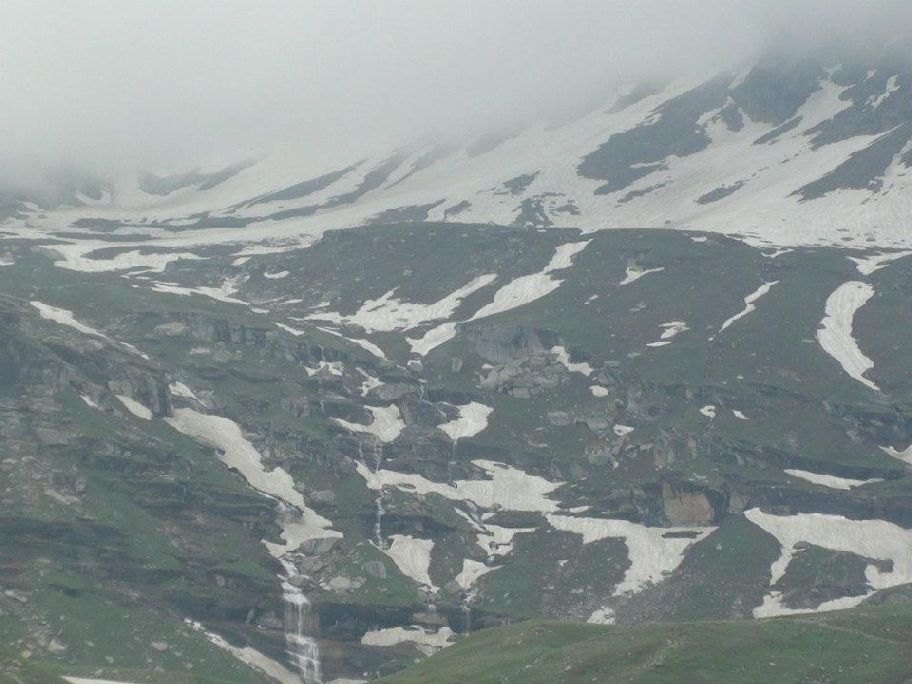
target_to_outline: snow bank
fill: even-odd
[[[864,275],[870,275],[893,261],[912,255],[912,251],[901,251],[897,252],[880,253],[863,257],[847,257],[856,264],[857,270]]]
[[[781,546],[781,554],[771,567],[770,587],[775,586],[785,574],[789,564],[798,552],[794,547],[801,541],[835,551],[848,552],[871,559],[892,561],[892,569],[882,570],[870,563],[864,572],[871,591],[912,583],[912,532],[884,520],[853,520],[837,515],[813,513],[779,516],[767,514],[758,509],[745,511],[746,518],[776,538]],[[754,609],[754,617],[766,617],[794,612],[809,612],[789,609],[781,605],[781,596],[776,592],[771,592],[760,606]],[[854,606],[861,602],[867,595],[855,597],[844,597],[824,603],[815,610],[820,611]]]
[[[203,414],[189,408],[175,409],[173,417],[164,419],[173,427],[183,433],[218,449],[220,458],[225,464],[239,472],[254,489],[303,510],[306,506],[303,496],[295,489],[292,477],[283,469],[279,467],[267,472],[262,463],[260,454],[244,436],[239,426],[233,421],[224,417]]]
[[[117,397],[120,401],[128,410],[133,415],[144,420],[150,420],[153,416],[151,410],[141,403],[128,396],[118,394]]]
[[[671,339],[679,334],[688,330],[687,324],[683,321],[671,321],[662,324],[663,331],[660,336],[659,341],[645,344],[648,347],[662,347],[671,344]]]
[[[712,533],[717,528],[652,528],[627,521],[598,518],[582,518],[560,515],[547,515],[547,520],[555,529],[582,535],[584,545],[608,538],[622,538],[627,545],[630,564],[621,583],[615,588],[614,595],[619,596],[626,593],[640,591],[650,584],[659,582],[678,567],[688,547]],[[670,536],[666,535],[684,532],[693,536]]]
[[[745,307],[738,313],[727,319],[722,325],[719,331],[721,333],[734,323],[752,312],[756,309],[756,301],[769,292],[779,281],[764,282],[759,288],[744,298]]]
[[[475,278],[465,285],[438,301],[430,304],[404,302],[393,297],[395,289],[390,290],[377,299],[365,301],[356,313],[349,315],[332,312],[320,312],[307,315],[306,319],[321,320],[358,325],[367,332],[407,330],[425,322],[449,318],[464,298],[492,282],[496,278],[496,274],[486,274]]]
[[[617,284],[620,286],[624,286],[630,284],[651,273],[657,273],[665,270],[664,267],[659,267],[648,269],[641,269],[636,266],[628,266],[626,270],[625,278]]]
[[[566,368],[569,372],[577,372],[589,378],[593,370],[589,363],[585,362],[574,363],[570,361],[570,356],[568,350],[563,346],[558,345],[551,348],[551,353],[555,355],[557,361]]]
[[[361,463],[355,465],[370,489],[378,490],[388,486],[422,495],[435,493],[451,500],[472,502],[482,508],[546,513],[558,511],[557,503],[546,496],[565,483],[552,482],[507,465],[479,459],[472,462],[487,473],[490,479],[458,480],[451,484],[435,482],[420,475],[381,469],[373,472]]]
[[[817,333],[818,342],[825,352],[834,358],[849,376],[875,391],[880,391],[876,384],[864,377],[864,373],[874,367],[874,363],[862,353],[853,335],[853,322],[855,314],[874,294],[873,288],[868,284],[857,281],[849,281],[838,287],[826,301],[825,316]]]
[[[461,572],[456,576],[455,581],[460,588],[466,591],[472,588],[479,578],[484,575],[497,569],[500,566],[488,566],[481,562],[470,559],[464,559]]]
[[[259,453],[244,436],[239,426],[228,418],[203,414],[189,408],[174,409],[173,417],[164,419],[176,430],[216,449],[221,461],[231,468],[237,470],[254,489],[298,510],[292,512],[286,510],[282,522],[284,544],[265,542],[268,552],[277,557],[295,549],[304,541],[312,539],[343,536],[340,532],[331,529],[331,522],[306,506],[303,496],[295,487],[292,477],[283,469],[278,467],[270,471],[265,470]]]
[[[391,545],[384,551],[394,562],[403,574],[409,577],[419,584],[428,588],[435,594],[438,590],[431,580],[429,574],[429,569],[434,541],[429,539],[421,539],[406,535],[397,534],[390,537]]]
[[[370,631],[364,634],[361,639],[361,644],[368,646],[389,647],[404,643],[412,643],[423,653],[428,655],[449,645],[452,641],[454,634],[450,628],[445,626],[440,628],[436,633],[416,625],[409,627],[396,627]]]
[[[584,249],[592,240],[560,244],[549,263],[539,272],[519,277],[511,281],[496,292],[492,302],[479,309],[469,320],[477,320],[513,309],[540,299],[560,286],[563,280],[552,277],[551,272],[568,268],[572,265],[572,258]]]
[[[401,418],[399,410],[396,404],[384,407],[366,406],[374,418],[369,425],[351,422],[340,418],[333,418],[334,422],[351,431],[356,432],[372,434],[381,441],[386,442],[394,441],[405,427],[404,422]]]
[[[102,338],[108,340],[109,338],[103,333],[95,329],[76,320],[72,312],[68,310],[53,306],[37,301],[31,301],[30,303],[34,308],[38,310],[40,317],[74,329],[81,333]]]
[[[471,437],[483,431],[487,427],[488,418],[493,411],[492,407],[473,401],[468,404],[456,406],[458,417],[450,421],[438,425],[437,428],[447,434],[454,442],[460,438]]]
[[[883,451],[892,457],[903,461],[911,465],[912,465],[912,444],[904,450],[900,451],[891,446],[881,447]]]
[[[301,678],[296,674],[291,672],[280,663],[269,658],[252,647],[237,647],[232,645],[221,636],[205,629],[200,623],[184,619],[186,623],[194,630],[201,633],[214,645],[226,651],[239,660],[252,667],[264,673],[274,681],[280,684],[301,684]]]
[[[538,300],[558,288],[564,281],[551,276],[552,272],[570,267],[574,256],[583,250],[592,240],[560,244],[548,264],[541,271],[516,278],[496,291],[492,301],[475,312],[469,321],[473,321],[510,310]],[[441,344],[448,341],[454,337],[458,328],[458,323],[449,322],[435,327],[428,331],[419,339],[406,339],[414,352],[423,356]]]
[[[867,484],[885,481],[881,478],[875,478],[863,480],[844,478],[836,476],[816,473],[795,469],[785,469],[784,472],[789,475],[802,479],[815,484],[835,489],[847,491]]]

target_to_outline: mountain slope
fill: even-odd
[[[516,626],[485,630],[398,675],[382,680],[391,684],[435,684],[523,682],[588,682],[638,684],[739,681],[749,684],[816,682],[851,684],[874,682],[901,684],[912,676],[912,665],[906,657],[912,626],[908,608],[877,609],[798,619],[780,619],[758,622],[713,623],[697,622],[674,625],[646,625],[622,629],[577,624],[528,622]]]
[[[816,613],[908,598],[912,580],[912,365],[910,361],[912,263],[907,216],[910,123],[908,70],[884,57],[873,64],[765,61],[736,75],[625,89],[601,109],[572,120],[311,169],[296,155],[245,161],[218,171],[155,175],[115,182],[68,174],[53,194],[5,198],[0,249],[0,397],[4,498],[0,508],[0,627],[17,660],[0,673],[13,676],[33,662],[51,673],[155,681],[181,671],[187,681],[357,681],[388,675],[480,629],[534,618],[621,625],[742,620],[741,635],[805,629],[807,622],[749,623],[755,617]],[[671,626],[634,632],[664,643]]]

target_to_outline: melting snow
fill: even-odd
[[[371,375],[362,369],[357,367],[358,372],[365,378],[361,385],[360,392],[362,396],[367,396],[371,389],[372,389],[383,384],[377,377]]]
[[[499,566],[488,566],[478,561],[470,559],[464,559],[461,572],[456,576],[455,580],[458,586],[463,590],[467,590],[471,589],[480,577],[494,570],[498,569]]]
[[[280,663],[269,658],[250,646],[240,647],[233,646],[221,636],[207,630],[199,623],[185,619],[185,622],[195,630],[201,633],[214,645],[225,650],[239,660],[263,672],[273,680],[282,684],[301,684],[301,678],[287,669]]]
[[[627,285],[632,283],[649,274],[664,271],[664,267],[658,267],[650,269],[641,269],[636,266],[628,266],[626,270],[626,275],[624,279],[617,284],[621,286]]]
[[[898,252],[893,252],[877,254],[863,257],[847,257],[855,263],[859,272],[864,275],[870,275],[895,260],[912,255],[912,251],[902,251]]]
[[[876,478],[864,480],[850,479],[831,475],[821,474],[795,469],[785,469],[784,472],[790,475],[807,481],[815,484],[835,489],[847,491],[870,483],[883,482],[883,478]]]
[[[558,245],[552,258],[542,271],[516,278],[496,292],[492,302],[479,309],[469,320],[476,320],[507,311],[540,299],[559,287],[563,281],[552,277],[551,272],[568,268],[572,265],[572,258],[584,249],[592,241],[589,240]]]
[[[623,437],[633,432],[635,428],[628,426],[620,424],[615,424],[613,427],[613,433],[619,437]]]
[[[244,436],[239,426],[228,418],[203,414],[188,408],[174,410],[173,417],[164,419],[176,430],[216,449],[220,460],[229,467],[238,471],[253,489],[294,507],[301,515],[288,515],[288,521],[284,521],[282,536],[286,544],[265,543],[271,554],[277,557],[295,549],[301,542],[310,539],[342,536],[340,532],[331,529],[331,522],[306,506],[303,496],[295,487],[292,478],[281,466],[267,472],[264,467],[259,453]]]
[[[428,587],[432,592],[437,593],[437,587],[433,585],[429,575],[429,569],[434,542],[433,540],[415,538],[409,535],[396,534],[391,536],[391,545],[383,551],[392,559],[403,574],[409,577],[419,584]]]
[[[31,301],[30,303],[34,308],[38,310],[40,317],[74,329],[84,334],[98,337],[108,340],[107,336],[96,329],[79,322],[74,317],[72,312],[61,308],[56,307],[37,301]]]
[[[587,377],[590,376],[593,370],[589,363],[585,362],[574,363],[570,361],[570,355],[566,348],[558,345],[551,348],[551,353],[555,355],[557,361],[571,372],[577,372]]]
[[[681,321],[673,321],[664,323],[660,326],[664,329],[660,336],[660,340],[656,342],[648,343],[645,346],[652,347],[659,347],[671,344],[671,339],[679,334],[688,330],[689,329],[685,322]]]
[[[264,277],[268,279],[281,279],[286,277],[289,275],[289,271],[284,271],[272,273],[264,272]]]
[[[713,405],[705,405],[700,409],[700,413],[708,418],[713,419],[716,417],[716,407]]]
[[[368,646],[390,647],[405,642],[413,643],[423,653],[428,655],[450,644],[454,634],[450,628],[445,626],[440,628],[436,633],[416,625],[409,627],[396,627],[370,631],[364,634],[361,639],[362,644]]]
[[[901,452],[892,446],[882,447],[881,448],[884,452],[893,457],[912,465],[912,445],[911,445]]]
[[[644,589],[647,585],[659,582],[678,567],[684,556],[685,550],[712,532],[717,528],[652,528],[626,521],[597,518],[581,518],[559,515],[546,515],[548,522],[557,530],[575,533],[582,536],[584,545],[607,538],[623,538],[627,546],[630,563],[623,580],[614,590],[615,596]],[[692,532],[693,536],[667,536],[668,533]]]
[[[589,388],[590,393],[595,397],[601,398],[609,395],[609,390],[603,386],[597,385],[591,385]]]
[[[402,330],[407,330],[428,321],[449,318],[465,297],[486,286],[496,278],[496,274],[487,274],[475,278],[467,284],[438,301],[430,304],[403,302],[393,297],[395,289],[388,291],[378,299],[365,301],[355,314],[345,315],[333,312],[320,312],[308,315],[307,319],[321,320],[358,325],[368,332]]]
[[[447,434],[454,442],[460,438],[471,437],[483,431],[487,427],[488,418],[493,411],[492,407],[473,401],[468,404],[456,406],[458,417],[451,421],[440,424],[436,427]]]
[[[169,387],[171,393],[176,396],[193,400],[200,401],[198,397],[184,383],[177,381],[178,382],[171,383]]]
[[[548,513],[558,510],[557,503],[546,496],[565,483],[552,482],[510,466],[486,460],[477,459],[471,462],[487,473],[491,479],[459,480],[449,483],[438,483],[416,474],[410,474],[384,469],[373,472],[361,463],[355,465],[370,489],[378,490],[385,486],[392,486],[404,491],[425,495],[433,492],[451,500],[471,501],[481,508]]]
[[[476,542],[486,553],[489,556],[505,556],[510,554],[513,549],[513,538],[518,534],[535,532],[535,528],[509,528],[493,525],[485,525],[482,532],[478,534]]]
[[[741,311],[725,321],[720,328],[719,333],[723,332],[731,325],[740,319],[754,311],[756,308],[755,302],[770,291],[772,287],[776,285],[779,281],[764,282],[759,288],[744,298],[745,308]]]
[[[405,425],[401,418],[399,410],[395,404],[385,407],[366,406],[373,416],[372,422],[368,425],[350,422],[339,418],[332,418],[336,423],[353,432],[369,433],[377,437],[380,441],[387,442],[393,441],[398,437]]]
[[[151,410],[141,403],[128,396],[118,394],[117,397],[126,408],[136,417],[146,420],[150,420],[153,416]]]
[[[592,624],[611,625],[615,625],[615,614],[613,609],[609,608],[602,608],[594,611],[587,620],[587,622]]]
[[[492,301],[475,312],[469,321],[473,321],[504,312],[534,302],[560,287],[564,280],[552,277],[552,272],[568,268],[572,265],[573,257],[584,249],[592,240],[578,242],[566,243],[558,246],[552,258],[542,271],[518,277],[496,291]],[[417,339],[407,339],[413,352],[424,355],[455,336],[458,327],[456,323],[450,322],[433,328]]]
[[[824,351],[835,359],[849,376],[873,390],[880,391],[876,384],[864,377],[864,373],[873,367],[874,363],[861,352],[853,335],[853,321],[856,313],[875,293],[870,285],[857,281],[850,281],[839,286],[827,300],[825,310],[826,315],[817,332],[817,339]]]
[[[771,566],[770,586],[775,586],[785,574],[789,564],[799,551],[794,548],[797,543],[804,542],[835,551],[849,552],[871,559],[892,561],[892,569],[882,570],[871,563],[864,572],[871,590],[878,590],[912,582],[912,532],[884,520],[851,520],[839,515],[813,513],[779,516],[764,513],[757,508],[745,512],[746,518],[777,538],[781,546],[781,556]],[[781,605],[782,596],[777,592],[772,592],[764,598],[762,605],[754,609],[754,617],[766,617],[797,612],[810,612],[803,609],[790,609]],[[824,603],[814,610],[820,611],[851,607],[861,602],[867,595],[845,597]]]

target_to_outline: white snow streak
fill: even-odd
[[[874,294],[873,288],[868,284],[857,281],[849,281],[839,286],[827,300],[825,310],[826,315],[817,332],[817,339],[824,351],[835,359],[849,376],[876,391],[880,391],[876,384],[864,377],[864,373],[874,367],[874,363],[861,352],[853,335],[853,322],[855,314]]]
[[[885,481],[881,478],[875,478],[863,480],[844,478],[831,475],[814,473],[797,469],[784,469],[785,473],[812,483],[834,489],[846,491],[868,484]]]
[[[764,282],[759,288],[744,298],[745,308],[741,311],[725,321],[720,328],[719,333],[723,332],[731,325],[756,309],[756,301],[770,291],[772,287],[776,285],[779,281]]]
[[[487,427],[488,418],[493,411],[492,407],[473,401],[468,404],[456,406],[458,417],[450,421],[441,424],[436,427],[447,434],[454,442],[460,438],[471,437],[483,431]]]

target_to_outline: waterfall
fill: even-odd
[[[375,536],[375,542],[378,549],[384,549],[384,540],[382,532],[382,521],[385,511],[383,503],[383,490],[381,486],[377,492],[376,505]],[[383,448],[382,444],[379,440],[375,440],[373,445],[374,449],[374,474],[378,473],[381,467],[383,459]]]
[[[298,574],[295,566],[291,561],[283,558],[281,562],[286,571],[286,576],[282,582],[284,605],[284,627],[287,650],[291,662],[306,684],[322,684],[322,673],[319,644],[312,638],[304,633],[310,619],[311,604],[302,590],[291,583],[292,578]]]

